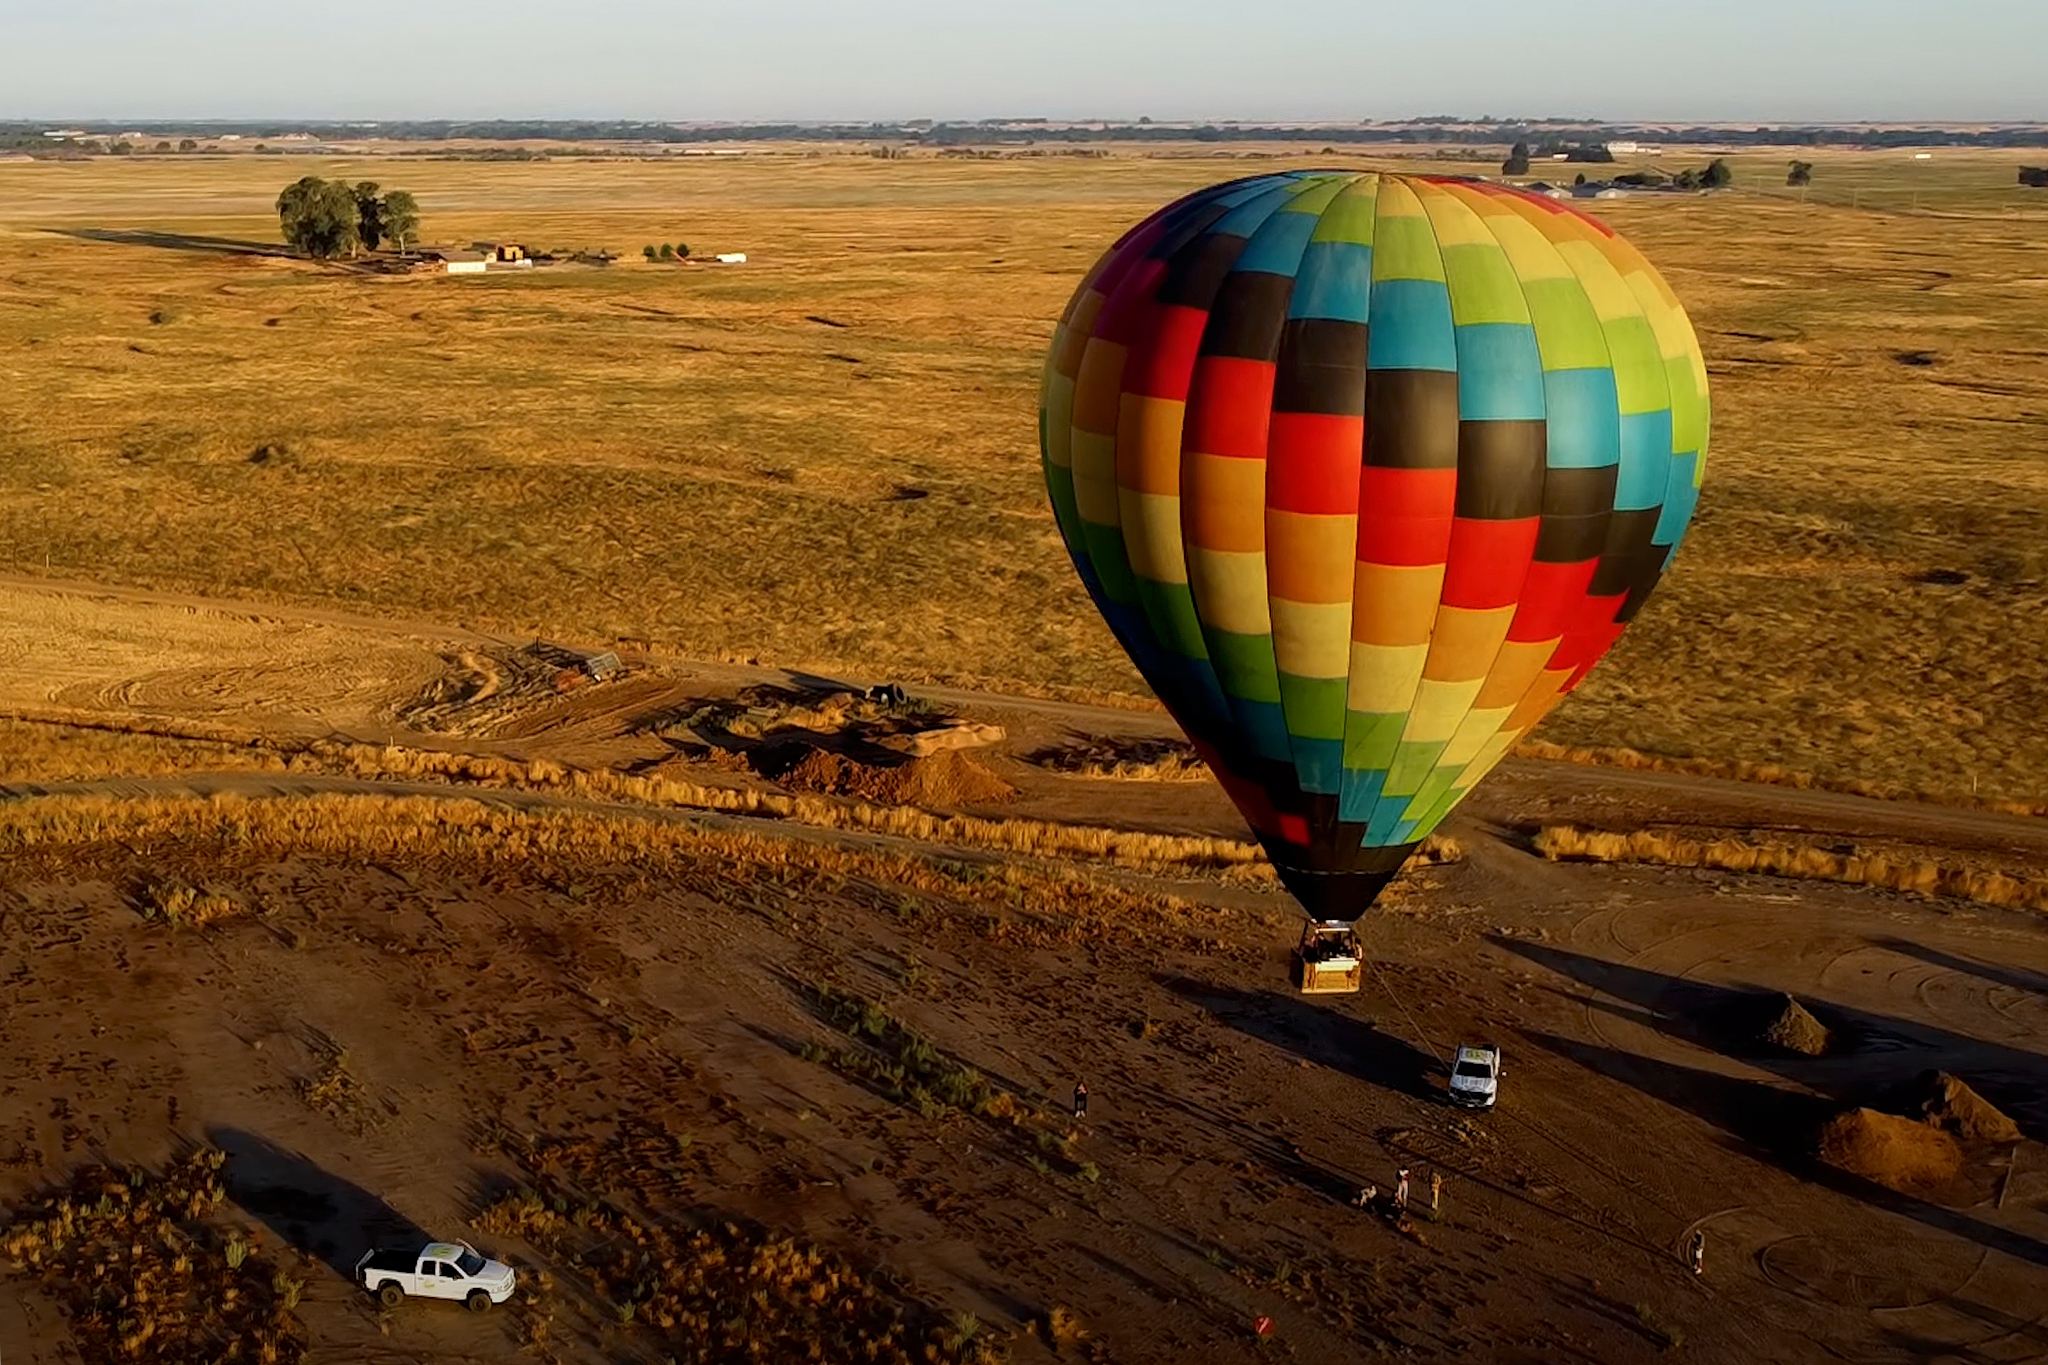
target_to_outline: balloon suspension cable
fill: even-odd
[[[1367,956],[1366,960],[1382,990],[1405,1016],[1415,1035],[1437,1063],[1443,1065],[1444,1061],[1420,1026],[1416,1017],[1394,991],[1382,972],[1376,959]]]

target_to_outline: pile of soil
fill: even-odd
[[[1916,1116],[1927,1125],[1949,1132],[1964,1140],[2003,1143],[2017,1142],[2023,1137],[2016,1123],[1957,1077],[1947,1072],[1929,1071],[1901,1090],[1896,1099],[1900,1112]]]
[[[946,750],[981,747],[1002,741],[1006,732],[999,726],[966,722],[958,722],[932,729],[890,736],[877,741],[881,746],[921,758]]]
[[[775,776],[778,782],[792,788],[849,797],[879,804],[945,808],[1001,802],[1016,796],[1016,789],[959,750],[946,750],[894,766],[870,765],[824,749],[813,749],[799,761]]]
[[[1829,1049],[1830,1033],[1803,1005],[1790,995],[1785,995],[1778,1010],[1767,1017],[1758,1034],[1758,1041],[1776,1048],[1807,1056],[1821,1056]]]
[[[1819,1131],[1815,1155],[1828,1164],[1898,1192],[1917,1195],[1949,1185],[1962,1175],[1964,1157],[1960,1145],[1950,1133],[1918,1121],[1859,1107],[1837,1116]]]

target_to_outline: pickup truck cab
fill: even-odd
[[[1499,1045],[1485,1044],[1474,1046],[1460,1046],[1456,1051],[1448,1087],[1448,1097],[1452,1103],[1466,1108],[1492,1109],[1497,1101],[1499,1081],[1502,1071],[1502,1057]]]
[[[481,1313],[511,1297],[517,1280],[512,1267],[486,1258],[465,1242],[430,1242],[423,1247],[368,1252],[357,1262],[356,1275],[361,1284],[387,1308],[398,1307],[408,1295],[464,1302],[472,1312]]]

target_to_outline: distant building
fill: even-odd
[[[450,248],[425,247],[418,249],[416,254],[431,269],[437,266],[446,273],[457,274],[484,273],[488,264],[488,257],[481,251]]]
[[[1618,140],[1606,142],[1605,146],[1607,151],[1617,156],[1638,154],[1640,150],[1640,144],[1634,140]]]
[[[721,253],[715,255],[713,259],[718,262],[730,264],[739,263],[745,263],[747,259],[746,253]]]

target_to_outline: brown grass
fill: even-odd
[[[326,856],[367,862],[441,860],[482,870],[520,867],[541,878],[591,870],[639,880],[662,876],[746,900],[748,883],[770,881],[788,896],[856,896],[907,921],[951,921],[996,941],[1038,946],[1166,940],[1199,949],[1220,944],[1219,925],[1236,914],[1092,879],[1078,872],[900,856],[769,836],[704,831],[679,822],[581,811],[515,812],[457,798],[320,795],[311,797],[118,800],[100,797],[50,797],[0,804],[0,857],[43,861],[138,857],[157,865],[211,866],[224,857]]]
[[[143,733],[122,726],[57,724],[0,717],[0,783],[75,781],[111,777],[152,776],[206,770],[277,770],[285,767],[282,757],[233,742]]]
[[[25,380],[1,393],[0,568],[465,620],[510,634],[634,638],[686,656],[839,665],[875,676],[962,676],[1101,695],[1143,691],[1074,581],[1037,483],[1033,412],[1041,351],[1073,282],[1122,227],[1187,188],[1255,168],[1238,158],[1118,154],[1102,159],[948,161],[836,155],[657,166],[626,161],[503,164],[263,157],[0,167],[0,340]],[[1703,754],[1846,780],[2033,800],[2048,762],[2048,683],[2034,651],[2048,568],[2037,519],[2048,495],[2040,410],[2048,389],[2036,241],[2042,210],[2012,184],[2009,154],[1819,153],[1809,202],[1784,196],[1779,153],[1736,155],[1737,192],[1600,205],[1660,265],[1694,314],[1715,385],[1716,443],[1701,515],[1668,579],[1609,660],[1546,725],[1543,738],[1567,746]],[[747,249],[748,266],[721,272],[629,265],[494,279],[365,279],[285,261],[83,239],[72,231],[150,229],[275,241],[275,189],[306,170],[408,184],[434,238],[503,237],[623,250],[675,233],[675,203],[688,199],[693,240]]]
[[[1188,741],[1168,738],[1132,739],[1115,736],[1089,736],[1030,755],[1028,761],[1051,770],[1085,777],[1137,781],[1205,781],[1213,775]]]
[[[1773,764],[1734,759],[1656,755],[1625,748],[1571,746],[1530,738],[1518,742],[1510,752],[1516,757],[1652,772],[1682,774],[1801,789],[1826,791],[1891,801],[1911,801],[2029,817],[2048,815],[2048,801],[2020,800],[1943,791],[1929,791],[1891,782],[1849,778],[1827,778]]]
[[[1703,843],[1652,831],[1614,832],[1554,825],[1541,828],[1534,847],[1551,861],[1633,862],[1831,881],[1963,899],[2000,907],[2048,910],[2048,884],[2000,872],[1945,866],[1933,862],[1896,860],[1879,855],[1842,854],[1814,846],[1749,842],[1731,837]]]
[[[387,746],[281,739],[197,723],[138,721],[144,740],[174,746],[191,741],[200,757],[244,758],[207,766],[343,775],[377,780],[442,782],[486,788],[557,793],[606,802],[783,819],[813,827],[852,830],[1050,859],[1088,858],[1140,870],[1207,870],[1270,879],[1271,868],[1257,843],[1206,836],[1176,836],[1017,818],[995,819],[939,814],[916,808],[698,784],[671,778],[633,776],[600,770],[570,768],[558,762]],[[1416,856],[1416,866],[1456,862],[1463,854],[1455,838],[1431,835]],[[109,728],[104,735],[108,752],[119,756],[122,733]],[[30,725],[29,733],[46,733],[51,727]],[[62,733],[46,742],[61,747]],[[158,739],[165,728],[178,738]]]
[[[221,1152],[204,1148],[174,1161],[161,1172],[90,1167],[80,1170],[67,1187],[33,1198],[0,1233],[0,1253],[62,1308],[75,1341],[88,1365],[145,1362],[155,1365],[213,1365],[228,1359],[256,1365],[295,1365],[306,1353],[305,1329],[293,1314],[302,1284],[254,1246],[239,1229],[223,1228],[211,1221],[224,1198]]]
[[[888,1276],[871,1274],[838,1255],[749,1221],[689,1203],[704,1168],[700,1150],[662,1125],[628,1117],[604,1138],[500,1135],[500,1150],[527,1173],[530,1186],[495,1201],[477,1221],[486,1232],[523,1239],[608,1313],[613,1329],[669,1358],[713,1363],[807,1361],[825,1365],[974,1365],[999,1358],[994,1335],[962,1330],[961,1314],[942,1318],[936,1308],[905,1293]],[[552,1277],[532,1277],[514,1307],[529,1345],[543,1345],[554,1310]]]

